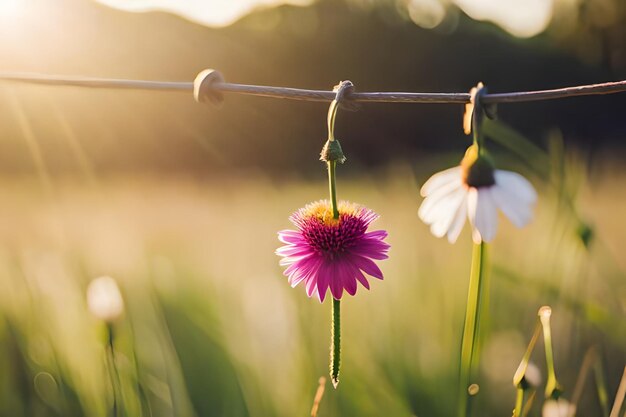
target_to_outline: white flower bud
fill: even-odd
[[[571,417],[574,415],[576,407],[564,398],[560,398],[556,400],[554,399],[549,399],[545,401],[542,410],[542,417]]]
[[[541,379],[542,377],[541,372],[537,366],[531,362],[527,366],[526,371],[524,375],[526,381],[530,386],[534,387],[538,387],[541,383]]]
[[[89,285],[87,291],[87,302],[89,310],[95,317],[109,323],[115,321],[123,314],[124,308],[124,302],[120,291],[116,282],[113,278],[106,276],[94,279]]]

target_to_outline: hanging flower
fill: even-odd
[[[576,411],[576,406],[563,398],[556,399],[547,399],[544,403],[542,409],[542,417],[571,417],[575,415]]]
[[[541,372],[537,365],[531,362],[529,362],[525,371],[524,376],[526,383],[535,388],[541,384],[542,378]]]
[[[124,302],[120,291],[116,282],[112,277],[104,276],[95,279],[90,283],[87,289],[87,300],[88,308],[95,317],[106,322],[110,323],[116,320],[123,314],[124,308]]]
[[[455,243],[468,216],[472,229],[472,235],[474,243],[489,242],[494,238],[497,230],[497,209],[499,208],[517,228],[526,225],[533,217],[532,210],[537,197],[536,193],[531,183],[518,173],[495,169],[488,155],[480,153],[477,145],[472,145],[468,149],[460,165],[435,174],[421,188],[421,195],[425,198],[418,212],[420,218],[429,225],[433,234],[438,237],[446,235],[450,243]]]
[[[282,257],[280,264],[288,267],[284,272],[293,288],[303,281],[309,298],[315,293],[321,302],[325,299],[326,293],[329,288],[334,298],[340,300],[344,291],[353,296],[357,290],[357,281],[369,290],[369,283],[364,273],[382,280],[384,275],[373,260],[386,260],[389,245],[383,241],[387,234],[384,230],[367,232],[369,225],[378,218],[377,214],[367,208],[346,202],[340,202],[338,206],[339,218],[334,220],[330,203],[326,199],[309,204],[295,213],[289,218],[298,230],[284,230],[278,233],[279,240],[286,244],[275,252]]]

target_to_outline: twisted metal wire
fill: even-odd
[[[183,82],[121,79],[52,75],[33,73],[0,73],[0,81],[6,81],[56,86],[68,86],[92,88],[173,91],[191,92],[194,88],[194,82]],[[579,96],[612,94],[626,91],[626,80],[545,90],[485,94],[482,100],[485,103],[507,103],[526,102],[556,99]],[[337,93],[333,91],[304,89],[272,86],[249,85],[226,82],[216,82],[211,85],[212,89],[219,92],[241,94],[285,99],[328,102],[333,100]],[[408,92],[347,92],[346,99],[357,102],[434,103],[468,103],[470,99],[470,93],[430,93]]]

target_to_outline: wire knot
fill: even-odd
[[[209,103],[219,108],[223,102],[223,94],[215,88],[215,84],[223,83],[224,79],[222,75],[219,71],[212,69],[205,69],[198,74],[193,83],[194,89],[193,91],[195,100],[200,103]]]
[[[477,85],[470,90],[470,102],[465,104],[465,110],[463,122],[463,130],[466,135],[470,135],[472,132],[472,119],[476,114],[476,120],[481,121],[484,114],[490,119],[495,119],[497,115],[497,105],[494,103],[485,103],[481,100],[487,93],[487,88],[481,81]]]
[[[352,100],[350,96],[354,93],[355,89],[354,84],[349,80],[340,81],[337,85],[333,87],[333,92],[336,92],[335,100],[340,106],[343,109],[351,111],[356,111],[360,108],[358,104]]]

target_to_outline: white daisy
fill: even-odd
[[[498,222],[497,211],[498,207],[518,228],[526,225],[533,217],[532,210],[538,196],[529,181],[519,174],[514,172],[494,169],[488,156],[480,154],[476,145],[472,145],[467,151],[460,165],[435,174],[421,188],[421,195],[425,198],[418,212],[420,218],[429,225],[432,233],[439,238],[446,235],[450,243],[455,243],[468,217],[472,228],[472,235],[474,243],[489,242],[495,237]]]

